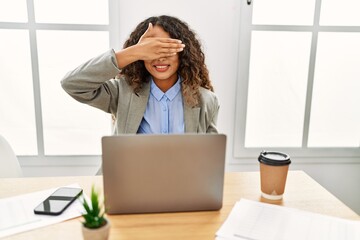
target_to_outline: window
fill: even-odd
[[[74,1],[68,0],[58,1],[36,0],[5,0],[0,2],[0,77],[1,81],[0,96],[0,133],[9,141],[17,155],[28,156],[83,155],[99,155],[101,151],[100,136],[111,134],[111,119],[109,115],[91,107],[78,103],[64,92],[59,82],[65,74],[87,60],[107,50],[115,40],[116,33],[111,29],[116,29],[114,15],[111,11],[114,1],[92,0],[80,0]]]
[[[31,56],[29,42],[29,35],[28,30],[20,29],[0,29],[0,64],[1,68],[0,73],[1,84],[0,93],[0,132],[11,144],[15,151],[27,155],[32,155],[37,154],[36,127],[32,75]]]
[[[285,151],[295,157],[360,157],[360,152],[360,83],[360,73],[358,66],[360,59],[360,18],[358,14],[360,3],[355,0],[338,1],[330,0],[281,0],[277,1],[257,0],[249,4],[243,1],[241,9],[238,91],[234,148],[235,157],[241,158],[257,155],[263,149]]]

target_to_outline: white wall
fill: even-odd
[[[153,15],[167,14],[176,16],[187,22],[198,34],[202,41],[206,55],[211,78],[220,101],[221,107],[218,122],[219,131],[227,134],[228,139],[227,150],[227,171],[258,171],[258,164],[256,159],[234,159],[233,154],[237,80],[237,65],[240,1],[236,0],[217,1],[199,0],[185,0],[177,2],[175,7],[173,1],[157,0],[150,1],[144,0],[136,0],[132,1],[120,0],[118,18],[120,22],[120,44],[116,43],[114,47],[121,46],[135,25],[144,19]],[[360,163],[323,163],[318,159],[294,159],[290,169],[303,170],[355,211],[360,214],[360,190],[359,186],[360,180]],[[52,164],[52,166],[45,166],[41,164],[29,164],[25,159],[21,159],[25,176],[83,175],[94,174],[101,159],[93,160],[91,165],[84,163],[68,166],[66,160],[61,164]]]

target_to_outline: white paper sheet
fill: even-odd
[[[287,239],[296,240],[360,240],[360,221],[354,221],[322,215],[300,210],[242,199],[237,202],[226,220],[216,234],[218,240],[230,239],[239,240],[243,239],[250,240],[289,240]]]
[[[78,199],[70,205],[62,214],[57,216],[39,215],[34,214],[34,208],[45,199],[54,192],[58,188],[53,188],[47,190],[6,198],[0,199],[0,238],[12,235],[18,233],[41,227],[64,221],[73,218],[80,216],[83,211],[83,208],[81,203]],[[66,187],[75,187],[80,188],[79,184],[73,184]]]

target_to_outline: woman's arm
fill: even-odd
[[[118,94],[118,80],[113,79],[120,71],[117,65],[115,54],[113,50],[110,50],[86,62],[75,69],[67,73],[61,81],[63,89],[71,96],[78,101],[98,108],[106,112],[113,113],[116,109]]]

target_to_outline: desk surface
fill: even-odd
[[[225,178],[223,208],[219,211],[151,214],[117,215],[108,216],[112,226],[109,239],[214,239],[215,233],[223,223],[237,200],[243,198],[280,205],[338,217],[355,220],[360,220],[359,216],[310,177],[302,171],[290,171],[288,175],[285,192],[283,200],[275,201],[270,201],[261,197],[260,190],[260,181],[259,172],[246,172],[226,173]],[[87,194],[90,194],[91,185],[95,182],[97,189],[102,189],[102,177],[98,176],[83,176],[79,177],[24,178],[12,179],[0,179],[0,198],[22,194],[75,183],[79,183]],[[81,218],[77,218],[72,220],[12,236],[7,239],[82,239],[81,230]]]

